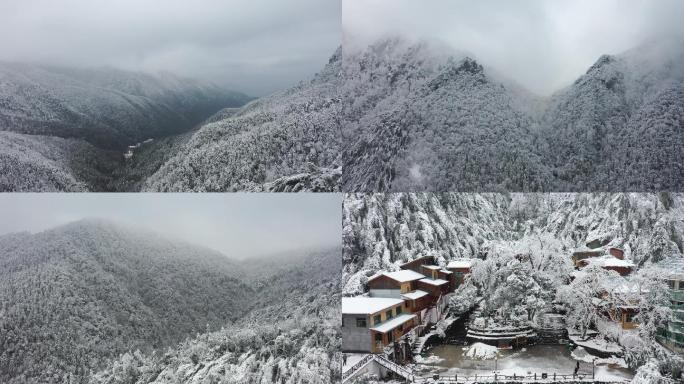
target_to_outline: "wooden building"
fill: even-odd
[[[624,260],[624,250],[615,247],[611,247],[610,249],[609,247],[609,254],[618,259],[623,260]]]
[[[428,292],[431,297],[431,304],[436,303],[440,296],[446,295],[450,293],[449,288],[449,282],[445,280],[439,279],[435,279],[425,278],[418,281],[417,284],[418,289],[423,291]]]
[[[423,273],[422,266],[425,265],[435,265],[434,257],[430,256],[423,256],[400,265],[400,269],[405,270],[411,270],[418,273]]]
[[[572,260],[576,268],[580,268],[588,265],[588,259],[600,257],[604,255],[604,250],[579,250],[572,253]]]
[[[465,276],[469,274],[471,271],[474,259],[456,259],[448,262],[446,269],[452,273],[451,280],[452,280],[453,288],[454,289],[458,288],[464,281]]]
[[[402,294],[410,292],[418,289],[417,282],[425,277],[424,275],[411,270],[399,270],[401,271],[389,272],[383,272],[375,275],[368,280],[367,284],[371,297],[379,297],[400,298]]]
[[[417,316],[412,314],[408,313],[405,300],[400,299],[360,296],[362,297],[342,297],[342,350],[346,352],[359,352],[382,353],[383,348],[402,337],[417,325]]]

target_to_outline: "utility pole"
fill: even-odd
[[[596,379],[595,378],[595,362],[596,358],[595,358],[593,359],[592,360],[592,380]]]

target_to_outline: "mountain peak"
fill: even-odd
[[[589,74],[607,65],[615,62],[616,60],[614,56],[610,55],[604,54],[586,71],[586,74]]]

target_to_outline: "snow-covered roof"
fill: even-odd
[[[441,267],[434,265],[423,265],[422,267],[426,268],[427,269],[435,270],[439,270]]]
[[[374,279],[382,275],[386,276],[390,278],[399,282],[406,282],[418,280],[425,278],[425,276],[421,274],[411,270],[399,270],[401,271],[389,272],[383,272],[374,276],[369,279],[369,281]]]
[[[468,268],[472,267],[473,261],[473,259],[455,259],[457,260],[453,260],[448,263],[447,268],[451,269]]]
[[[360,296],[356,297],[342,297],[342,314],[372,314],[392,307],[398,304],[404,303],[402,299],[371,297]]]
[[[429,258],[432,258],[432,256],[423,256],[416,258],[403,263],[404,264],[400,264],[400,266],[405,266],[410,264],[416,261]]]
[[[401,296],[407,299],[414,300],[421,298],[427,295],[429,295],[429,293],[421,290],[416,290],[414,291],[402,294]]]
[[[446,274],[452,274],[453,272],[443,269],[442,268],[439,272]]]
[[[428,284],[437,286],[441,285],[449,283],[448,282],[448,281],[441,279],[435,279],[423,278],[425,279],[421,279],[420,281]]]
[[[601,266],[606,267],[619,267],[632,268],[636,265],[628,260],[622,260],[610,255],[600,256],[589,261],[592,263],[596,263]]]
[[[416,315],[408,314],[401,314],[389,320],[384,322],[377,326],[370,328],[372,330],[378,332],[384,333],[388,332],[397,327],[411,320],[416,317]]]

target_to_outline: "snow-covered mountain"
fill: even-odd
[[[223,107],[243,105],[249,98],[243,94],[224,91],[215,86],[177,77],[169,74],[152,75],[106,68],[100,69],[77,69],[18,63],[0,63],[0,130],[28,134],[83,139],[101,148],[120,149],[152,137],[161,137],[186,131]]]
[[[167,239],[154,233],[101,220],[88,219],[34,234],[19,233],[0,236],[0,380],[4,383],[44,383],[85,382],[130,383],[138,374],[142,382],[151,382],[150,375],[157,377],[158,382],[179,382],[170,379],[177,376],[217,375],[221,369],[225,377],[243,369],[248,377],[279,377],[291,379],[293,383],[309,382],[306,377],[320,377],[319,382],[330,382],[329,378],[339,375],[339,367],[334,357],[339,348],[339,315],[340,249],[312,251],[301,257],[238,262],[210,249]],[[130,361],[145,361],[135,368]],[[206,362],[216,359],[211,369]]]
[[[382,269],[395,271],[401,263],[425,255],[433,255],[441,265],[460,257],[486,258],[493,250],[501,247],[525,250],[543,240],[557,251],[566,253],[569,260],[573,250],[586,247],[588,243],[619,247],[625,249],[625,257],[640,265],[656,262],[669,257],[684,257],[684,194],[479,194],[454,193],[399,193],[395,194],[347,194],[344,201],[343,216],[343,294],[360,294],[367,278]]]
[[[161,165],[153,161],[153,169],[133,170],[123,159],[122,155],[128,146],[153,138],[158,141],[145,146],[167,148],[162,141],[167,137],[186,132],[222,108],[241,106],[251,99],[243,94],[221,90],[215,86],[167,74],[153,75],[109,69],[76,69],[17,63],[0,63],[0,171],[0,191],[94,191],[139,188],[139,179],[153,173]]]
[[[395,38],[380,41],[360,51],[345,52],[343,70],[345,81],[342,93],[343,183],[345,191],[589,191],[662,190],[681,188],[684,183],[681,161],[683,144],[684,90],[684,51],[681,46],[667,41],[635,49],[622,55],[604,56],[571,86],[548,98],[537,97],[463,53],[427,42],[414,43]]]
[[[91,377],[90,383],[126,384],[161,383],[250,383],[323,384],[339,382],[341,371],[340,298],[341,262],[339,249],[313,252],[302,257],[245,261],[250,264],[246,277],[255,282],[254,309],[245,317],[231,324],[226,324],[221,330],[197,335],[162,354],[125,353],[110,364],[106,369]]]
[[[254,101],[239,110],[213,118],[205,124],[153,175],[147,180],[143,189],[150,191],[235,191],[239,190],[260,191],[328,191],[339,190],[339,179],[341,174],[339,106],[341,102],[339,92],[342,82],[340,75],[342,56],[339,48],[324,69],[311,80],[287,90]]]

